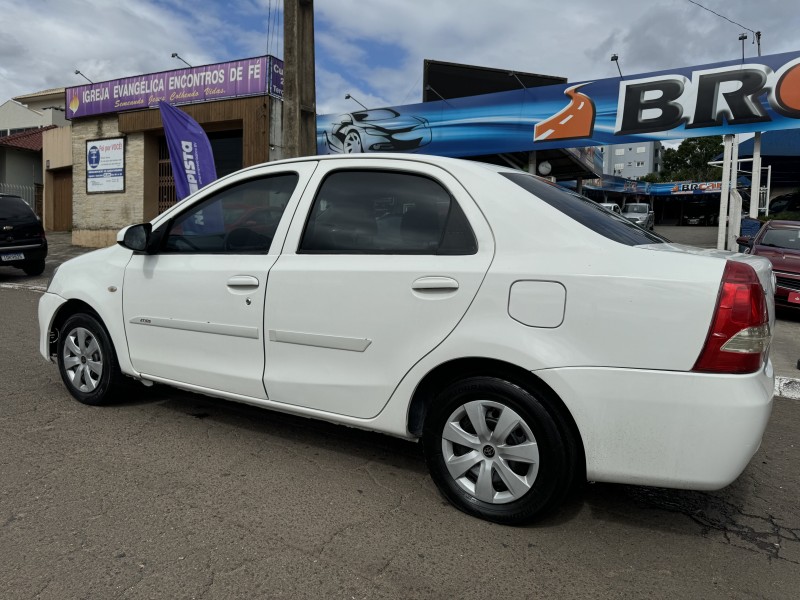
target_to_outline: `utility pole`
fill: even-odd
[[[284,95],[283,118],[284,158],[316,155],[315,84],[314,26],[313,0],[284,0]]]

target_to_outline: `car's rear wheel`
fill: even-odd
[[[532,521],[560,502],[572,483],[574,471],[574,445],[565,427],[560,427],[555,413],[549,410],[545,396],[535,391],[529,391],[505,380],[489,377],[474,377],[452,384],[434,400],[424,424],[423,441],[426,459],[432,478],[443,495],[459,509],[469,514],[502,524],[522,524]]]
[[[45,268],[45,259],[40,259],[36,260],[27,261],[23,264],[22,268],[26,275],[32,276],[36,276],[40,275],[44,272]]]
[[[93,405],[107,404],[114,399],[115,394],[119,393],[124,383],[124,378],[119,369],[113,346],[105,329],[94,315],[79,313],[68,318],[62,328],[57,347],[57,362],[62,379],[71,395],[82,403]]]
[[[344,153],[350,154],[351,153],[363,153],[363,148],[360,136],[356,131],[351,131],[346,134],[343,144]]]

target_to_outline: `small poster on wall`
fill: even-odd
[[[86,189],[88,193],[125,192],[125,171],[124,138],[110,138],[108,139],[90,140],[86,141]]]

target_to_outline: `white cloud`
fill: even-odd
[[[352,110],[354,104],[343,97],[349,92],[369,106],[419,102],[424,58],[567,77],[571,81],[613,77],[617,70],[609,59],[612,52],[620,56],[619,64],[626,75],[740,58],[739,28],[684,0],[662,0],[658,3],[635,0],[616,0],[612,3],[589,0],[490,0],[405,0],[398,2],[371,0],[319,0],[315,1],[318,111]],[[5,32],[0,37],[0,100],[48,88],[82,84],[73,71],[78,68],[95,81],[181,67],[170,55],[175,51],[192,64],[203,64],[265,54],[268,43],[268,17],[277,18],[280,0],[239,0],[235,2],[198,2],[194,0],[128,0],[124,3],[99,0],[43,0],[37,3],[0,0]],[[783,0],[762,0],[757,4],[740,0],[707,0],[707,5],[754,30],[762,30],[764,55],[800,49],[796,41],[794,7]],[[282,56],[282,32],[274,28],[270,48]],[[756,52],[749,31],[745,54],[751,58]]]

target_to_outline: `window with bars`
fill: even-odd
[[[168,147],[165,137],[160,137],[158,151],[158,213],[161,214],[177,202],[174,178],[170,161]]]
[[[217,176],[219,178],[241,169],[243,165],[242,131],[208,132],[209,141],[212,148]],[[169,156],[168,148],[165,137],[161,135],[159,139],[158,156],[158,214],[162,213],[176,203],[177,199],[174,178]]]

